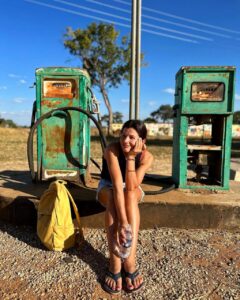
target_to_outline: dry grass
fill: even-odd
[[[15,129],[7,128],[0,128],[0,170],[28,170],[27,153],[27,140],[29,132],[29,129],[25,129],[19,128]],[[165,138],[154,138],[150,137],[147,142],[147,146],[149,151],[154,155],[155,160],[153,165],[149,172],[152,173],[164,175],[171,175],[172,155],[172,139],[164,137]],[[91,157],[95,160],[101,165],[102,150],[99,136],[92,136],[91,141]],[[232,157],[240,157],[240,139],[234,139],[232,145]],[[118,139],[118,137],[108,139],[107,143]],[[94,166],[91,168],[91,172],[96,172],[97,170]],[[36,145],[36,141],[34,144]]]
[[[0,128],[0,162],[1,164],[0,169],[4,169],[8,168],[15,169],[28,169],[27,158],[27,140],[29,132],[29,129],[18,128],[14,129],[10,128]],[[166,140],[154,139],[150,138],[147,143],[149,151],[153,154],[155,158],[155,162],[153,170],[161,168],[165,168],[166,164],[169,165],[171,164],[171,159],[172,151],[171,140]],[[96,161],[101,162],[102,152],[100,142],[100,138],[97,136],[93,136],[91,140],[91,155]],[[117,140],[117,137],[115,138],[108,139],[108,143],[114,140]]]
[[[0,128],[0,162],[4,162],[9,161],[13,162],[22,161],[27,161],[27,139],[29,131],[29,129],[23,129],[19,128],[15,129],[11,128]]]

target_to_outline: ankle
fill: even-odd
[[[121,270],[121,265],[119,266],[115,264],[110,262],[109,269],[109,271],[113,273],[114,274],[119,273]]]
[[[136,270],[135,261],[133,261],[125,260],[123,264],[124,270],[127,272],[131,273],[135,271]]]

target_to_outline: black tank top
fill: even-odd
[[[125,182],[126,161],[124,154],[121,147],[120,143],[118,143],[119,150],[119,154],[118,159],[119,164],[122,176],[123,182]],[[102,166],[101,177],[102,179],[106,179],[110,181],[111,181],[110,173],[109,172],[107,162],[105,158],[103,156]],[[140,163],[140,161],[142,153],[140,153],[136,155],[135,163],[135,167],[136,169],[139,167]]]

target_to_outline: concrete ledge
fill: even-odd
[[[170,197],[166,200],[160,199],[156,202],[150,202],[148,201],[139,205],[141,217],[141,229],[161,227],[182,228],[205,228],[226,229],[231,230],[240,228],[240,201],[235,200],[227,204],[225,200],[218,203],[202,198],[210,198],[205,195],[200,197],[198,202],[195,198],[191,203],[187,197],[185,202],[182,198],[180,201],[176,201],[176,194],[182,194],[182,192],[173,191],[172,195],[174,199]],[[2,207],[0,210],[0,219],[20,225],[24,224],[36,226],[37,218],[37,210],[38,200],[29,198],[24,196],[13,199],[0,198],[0,202]],[[81,203],[77,202],[78,207],[81,217],[82,227],[98,228],[104,228],[104,208],[99,204],[94,201],[82,201]]]
[[[226,191],[212,192],[207,190],[197,191],[185,191],[176,189],[163,194],[153,195],[145,195],[144,202],[139,204],[141,216],[141,228],[169,227],[176,228],[206,228],[225,229],[230,230],[240,228],[240,183],[235,181],[231,181],[231,187],[230,191]],[[39,185],[34,184],[30,181],[28,172],[25,177],[18,173],[4,173],[4,179],[0,180],[0,219],[17,224],[30,224],[36,226],[37,218],[37,208],[40,196],[49,184]],[[100,204],[95,201],[96,189],[70,186],[69,189],[79,209],[80,214],[83,227],[104,228],[104,209]],[[149,191],[159,190],[161,186],[155,182],[143,183],[143,191]],[[97,185],[98,180],[92,184]]]
[[[141,229],[155,228],[158,227],[184,228],[195,229],[199,228],[212,229],[224,229],[231,230],[240,228],[240,206],[235,207],[223,205],[203,205],[184,203],[177,204],[165,203],[140,203],[141,225]],[[104,212],[101,213],[81,218],[83,227],[104,228]]]

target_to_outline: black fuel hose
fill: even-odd
[[[62,108],[57,108],[50,111],[42,115],[32,126],[28,137],[27,146],[27,150],[28,162],[31,175],[33,181],[37,180],[36,179],[36,176],[34,171],[33,152],[33,138],[35,130],[42,121],[50,117],[54,114],[56,117],[56,112],[69,111],[77,111],[82,113],[88,116],[94,123],[98,129],[99,130],[101,145],[103,150],[105,149],[107,144],[104,136],[102,132],[101,127],[95,118],[88,112],[80,108],[76,107],[60,107]]]
[[[153,174],[145,174],[144,179],[144,181],[148,181],[166,184],[167,186],[168,187],[164,187],[159,190],[153,191],[145,191],[144,193],[147,195],[155,195],[165,193],[175,189],[176,187],[175,183],[173,182],[172,177],[168,176],[161,176]]]

